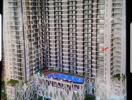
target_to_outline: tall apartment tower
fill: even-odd
[[[89,86],[93,86],[95,90],[95,95],[102,100],[106,100],[112,96],[122,96],[125,92],[125,81],[122,81],[122,78],[125,78],[125,66],[126,68],[125,61],[125,33],[126,35],[125,28],[125,0],[45,0],[44,4],[44,9],[46,29],[45,37],[46,43],[45,42],[46,48],[46,66],[51,67],[55,69],[60,71],[69,73],[82,75],[88,78],[88,82]]]
[[[111,98],[122,97],[126,93],[125,86],[125,66],[126,68],[125,59],[125,43],[126,39],[125,22],[125,0],[4,0],[4,13],[3,34],[3,38],[4,48],[3,46],[4,56],[5,76],[7,80],[11,79],[15,79],[19,80],[28,81],[39,68],[46,67],[52,68],[59,71],[71,74],[80,75],[85,77],[88,84],[88,92],[93,93],[97,96],[98,100],[110,100],[107,98]],[[124,100],[123,98],[118,100]]]
[[[5,75],[5,79],[10,80],[10,79],[21,80],[25,82],[29,80],[32,75],[40,68],[43,67],[44,63],[43,57],[44,55],[44,47],[43,38],[44,34],[42,24],[42,7],[41,3],[42,4],[41,0],[4,0],[4,5],[3,33],[3,40],[4,62],[4,66],[5,70],[4,71]]]

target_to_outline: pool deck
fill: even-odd
[[[45,77],[50,78],[57,80],[61,80],[67,82],[68,82],[72,83],[70,82],[78,84],[83,84],[84,82],[84,77],[77,75],[75,75],[67,73],[60,72],[51,70],[43,70],[43,73]],[[63,76],[64,76],[64,77],[63,78]],[[69,77],[69,78],[68,79],[68,77]]]

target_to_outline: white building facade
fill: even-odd
[[[40,0],[4,0],[3,3],[3,10],[4,8],[3,17],[3,57],[4,71],[5,81],[7,82],[11,79],[17,80],[21,82],[25,82],[29,81],[29,80],[37,70],[44,66],[44,41],[43,37],[44,35],[42,21],[43,21],[42,14],[42,1]],[[9,88],[9,86],[6,86],[6,91],[8,98],[8,100],[13,100],[11,94],[14,95],[13,92],[8,92],[10,89],[10,91],[14,91],[13,88]]]
[[[104,28],[103,32],[104,40],[103,46],[106,47],[108,47],[108,50],[102,54],[104,57],[104,62],[102,66],[104,72],[101,74],[102,76],[97,75],[96,84],[98,85],[96,90],[97,90],[96,94],[97,96],[100,95],[100,100],[104,100],[112,98],[115,100],[126,100],[126,49],[125,51],[126,45],[126,26],[125,11],[126,7],[125,6],[125,0],[107,0],[105,1],[104,20]],[[118,78],[114,76],[119,76]]]
[[[106,100],[112,96],[126,96],[126,82],[125,78],[126,66],[125,60],[126,56],[125,48],[126,42],[126,33],[125,28],[126,30],[125,9],[126,9],[125,4],[125,0],[62,0],[64,1],[58,0],[45,0],[45,9],[47,29],[46,38],[47,42],[46,43],[46,55],[47,61],[46,66],[55,68],[55,69],[63,72],[72,73],[76,74],[83,75],[88,78],[88,84],[91,84],[91,87],[95,87],[96,92],[94,94],[100,97],[101,100]],[[119,80],[116,78],[120,78]]]
[[[25,81],[28,81],[33,74],[40,68],[43,67],[44,63],[43,57],[44,53],[43,36],[44,35],[42,23],[42,19],[41,0],[32,1],[30,0],[4,0],[4,6],[3,25],[3,45],[4,57],[5,77],[8,80],[13,79]]]
[[[87,80],[89,92],[90,94],[94,94],[101,100],[109,100],[109,98],[126,96],[126,81],[125,76],[126,65],[125,60],[126,56],[126,52],[125,48],[126,44],[126,33],[125,6],[125,0],[33,0],[4,0],[4,9],[3,38],[4,47],[3,45],[4,56],[5,76],[6,80],[13,79],[27,81],[36,73],[38,69],[45,67],[51,67],[58,71],[78,75],[84,76]],[[93,88],[95,91],[91,92]]]

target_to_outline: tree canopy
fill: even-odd
[[[8,85],[9,84],[12,86],[14,86],[18,83],[20,82],[17,80],[11,79],[8,81]]]

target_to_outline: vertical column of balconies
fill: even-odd
[[[20,14],[21,8],[18,6],[22,6],[21,5],[20,1],[17,1],[11,0],[9,1],[4,1],[4,6],[6,10],[5,9],[4,16],[5,16],[4,19],[4,30],[3,28],[4,33],[6,33],[3,38],[4,42],[4,52],[5,50],[4,54],[5,58],[4,56],[4,62],[8,63],[6,64],[5,65],[6,70],[5,68],[6,77],[9,79],[15,79],[20,80],[18,79],[22,80],[24,77],[24,75],[22,71],[24,70],[23,52],[23,39],[21,35],[22,32],[21,27],[21,19]],[[7,15],[7,19],[6,17]]]
[[[84,51],[85,49],[84,53],[85,51],[84,59],[85,57],[84,64],[85,70],[85,74],[90,78],[92,73],[91,72],[91,49],[92,51],[91,46],[92,46],[91,43],[92,39],[91,35],[92,29],[92,4],[91,0],[87,1],[89,0],[84,0],[83,9],[83,13],[84,15],[83,20],[83,24],[84,38]]]
[[[6,41],[4,42],[3,43],[3,66],[8,66],[9,69],[8,62],[9,64],[8,60],[9,62],[9,53],[5,53],[4,51],[9,52],[9,51],[6,47],[10,48],[9,47],[7,43],[8,41],[7,42],[7,37],[9,37],[8,34],[3,34],[3,41]],[[5,9],[5,11],[3,13],[3,33],[7,33],[7,30],[4,30],[7,28],[7,24],[6,24],[9,19],[10,18],[6,15],[9,15],[7,8],[8,7],[7,3],[8,5],[8,1],[6,0],[3,2],[4,7],[3,5],[3,9]],[[10,76],[5,73],[11,74],[11,71],[10,73],[11,69],[10,71],[8,71],[5,69],[4,68],[4,72],[6,79],[11,77],[8,77]],[[6,20],[5,21],[5,19],[6,19]],[[8,27],[9,27],[9,26],[8,25]],[[6,38],[5,39],[5,37],[6,37]],[[6,63],[5,64],[5,62],[6,62]],[[11,64],[10,63],[10,65],[11,65]]]
[[[35,16],[33,17],[32,15],[33,21],[33,25],[34,23],[33,29],[34,27],[34,34],[35,32],[34,37],[35,37],[34,40],[35,54],[35,64],[33,68],[34,71],[39,71],[37,70],[43,67],[43,65],[41,61],[42,57],[41,56],[43,55],[43,51],[41,45],[42,44],[41,39],[42,41],[41,37],[43,36],[42,32],[41,21],[42,20],[41,17],[41,9],[42,11],[41,6],[41,1],[39,0],[37,1],[33,3],[32,2],[32,7],[36,8],[37,9],[33,12],[36,13],[37,12],[38,13],[36,17]]]
[[[60,18],[61,22],[59,23],[60,33],[60,46],[59,53],[60,59],[59,57],[59,62],[58,66],[61,67],[60,70],[63,71],[63,60],[62,62],[63,56],[62,58],[63,54],[62,55],[63,48],[62,50],[63,46],[63,41],[62,43],[63,37],[62,38],[63,34],[62,22],[63,22],[62,15],[63,12],[62,11],[63,6],[62,5],[62,0],[60,2],[59,10],[58,8],[59,12],[61,12],[61,16],[60,14],[61,18],[61,20]]]
[[[63,47],[62,42],[62,6],[61,8],[62,4],[61,1],[49,1],[49,5],[47,5],[49,10],[46,11],[49,12],[49,21],[48,26],[49,24],[48,28],[49,27],[48,33],[50,34],[47,34],[47,41],[50,41],[46,44],[49,44],[49,61],[48,59],[49,63],[49,66],[55,67],[58,70],[62,70],[62,45]]]
[[[48,65],[48,58],[49,60],[47,47],[48,43],[47,36],[48,25],[47,27],[48,22],[47,24],[48,19],[46,19],[48,16],[47,10],[49,10],[47,5],[48,3],[47,4],[48,1],[47,0],[43,1],[44,0],[40,1],[43,3],[41,3],[42,7],[42,11],[41,9],[42,17],[42,21],[41,19],[42,25],[40,25],[44,28],[42,28],[42,32],[44,35],[43,34],[42,39],[43,43],[42,44],[44,48],[43,52],[44,50],[43,60],[44,66],[47,67]]]
[[[68,3],[68,25],[69,39],[69,56],[70,60],[69,58],[70,62],[69,60],[70,64],[69,62],[70,66],[69,64],[70,70],[70,72],[73,73],[75,72],[76,74],[76,1],[74,0],[70,0]]]
[[[83,6],[83,0],[77,0],[76,9],[76,24],[77,22],[76,27],[76,66],[77,74],[83,75],[84,73],[84,40],[83,25],[83,9],[84,11]]]
[[[55,9],[54,5],[54,1],[48,1],[48,4],[46,5],[47,7],[46,11],[47,13],[47,21],[48,19],[47,25],[48,23],[47,28],[48,28],[47,33],[47,37],[48,51],[48,57],[49,55],[48,62],[48,66],[50,66],[55,67],[56,65],[56,52],[55,47],[56,49],[55,41],[56,37],[55,39],[55,28],[54,19],[55,21],[54,16],[55,16],[54,13],[54,9]]]
[[[92,29],[91,40],[92,38],[91,43],[92,50],[91,55],[91,70],[92,68],[91,73],[92,71],[91,77],[94,78],[96,77],[97,61],[97,48],[98,50],[97,43],[97,26],[99,23],[98,19],[97,21],[98,9],[97,10],[98,6],[98,2],[99,1],[95,0],[92,2],[92,8],[93,6],[92,11],[92,13],[93,17],[91,21],[92,21]]]
[[[45,33],[45,37],[46,43],[45,41],[46,45],[45,50],[46,50],[45,54],[46,54],[45,58],[46,66],[54,66],[55,62],[51,63],[50,59],[51,61],[51,58],[54,58],[55,60],[55,53],[53,52],[53,55],[50,55],[50,54],[52,50],[53,49],[54,52],[54,49],[56,48],[51,48],[50,49],[50,44],[54,42],[55,44],[55,40],[50,39],[50,35],[52,35],[52,33],[54,37],[54,33],[53,34],[54,30],[53,24],[51,27],[50,22],[50,18],[52,22],[54,25],[53,21],[54,22],[53,18],[54,14],[54,8],[53,1],[46,0],[44,3],[44,9],[45,9],[44,13],[45,17],[44,16],[45,22],[44,21],[45,25],[45,31],[46,29]]]
[[[113,0],[112,3],[112,7],[113,5],[112,10],[112,19],[113,17],[112,23],[112,27],[111,42],[111,48],[112,46],[111,51],[111,73],[112,75],[119,74],[120,74],[121,70],[121,44],[122,24],[123,24],[122,21],[122,16],[121,18],[122,14],[122,11],[123,7],[122,9],[123,2],[122,4],[123,0]]]
[[[91,56],[91,70],[92,68],[91,73],[92,73],[91,76],[92,78],[96,78],[97,77],[97,73],[96,73],[98,69],[99,71],[98,67],[97,62],[99,62],[99,59],[97,59],[98,57],[99,52],[100,54],[99,49],[99,44],[102,44],[98,42],[99,38],[100,40],[103,38],[100,38],[101,32],[100,34],[99,30],[102,31],[104,30],[100,30],[100,26],[103,25],[103,21],[98,17],[101,16],[103,14],[102,9],[99,8],[99,7],[101,4],[102,3],[98,0],[94,0],[92,3],[92,8],[93,6],[92,11],[92,17],[93,15],[92,22],[92,34],[91,35],[92,39],[91,42],[92,40],[91,45],[92,49]]]
[[[62,57],[63,70],[66,72],[70,72],[69,71],[70,64],[69,66],[70,60],[69,61],[70,57],[69,55],[68,57],[69,53],[69,49],[70,51],[69,45],[69,41],[70,43],[69,38],[69,34],[71,33],[68,33],[68,0],[63,0],[62,3],[62,30],[63,28],[62,33],[62,55],[63,59]]]
[[[39,29],[40,34],[39,38],[40,40],[39,44],[40,50],[40,68],[45,67],[46,66],[45,62],[46,64],[45,59],[45,54],[46,56],[45,51],[46,53],[45,46],[46,48],[45,44],[46,46],[45,42],[46,44],[45,35],[46,29],[45,24],[45,20],[44,16],[45,18],[44,12],[45,14],[45,8],[44,10],[45,6],[44,4],[43,6],[44,2],[47,2],[45,1],[41,0],[38,2],[40,2],[39,6],[40,4],[40,14],[39,19],[40,17],[38,24],[39,22],[40,31]]]
[[[56,57],[57,63],[56,61],[57,65],[56,64],[57,70],[58,68],[61,72],[62,70],[62,4],[61,0],[57,1],[59,0],[56,0],[54,3],[55,8],[54,10],[55,12],[54,11],[55,16],[54,17],[55,21],[54,19],[55,25],[54,23],[55,27],[55,36],[56,42],[55,40],[56,44]]]
[[[30,11],[32,13],[31,6],[31,2],[28,0],[24,1],[26,2],[22,2],[23,13],[22,11],[23,15],[22,14],[23,18],[22,18],[24,29],[23,27],[24,34],[23,32],[24,36],[24,41],[27,42],[23,45],[26,47],[25,50],[26,52],[25,53],[26,55],[24,56],[29,55],[28,57],[30,58],[25,57],[27,58],[23,58],[26,60],[25,64],[27,65],[25,65],[27,68],[27,75],[29,78],[30,70],[33,70],[32,67],[34,63],[34,60],[35,56],[34,58],[33,43],[31,42],[34,42],[33,36],[33,32],[32,23],[33,25],[32,19],[32,15],[31,16]],[[30,48],[30,50],[26,49],[29,48]],[[25,38],[26,36],[27,38],[28,39]]]
[[[104,66],[103,68],[104,64],[104,55],[105,51],[102,51],[102,48],[104,48],[104,13],[105,15],[104,11],[105,7],[104,4],[105,6],[105,1],[103,0],[99,0],[97,4],[97,19],[96,17],[97,25],[97,54],[96,52],[97,56],[97,77],[101,80],[103,80],[104,74]]]
[[[19,22],[20,24],[20,19],[18,15],[18,11],[20,11],[20,8],[17,6],[20,6],[20,2],[10,2],[10,4],[12,4],[12,8],[10,8],[11,6],[10,7],[9,5],[10,10],[14,11],[12,12],[13,14],[14,15],[12,20],[14,21],[14,24],[10,24],[10,29],[12,30],[10,30],[10,35],[12,40],[15,40],[14,43],[12,41],[12,48],[11,46],[12,51],[11,49],[12,55],[12,59],[13,65],[16,65],[12,67],[14,67],[12,70],[13,73],[11,74],[15,73],[13,77],[15,79],[19,79],[20,78],[22,73],[20,71],[18,65],[21,65],[21,53],[19,52],[18,51],[21,50],[21,44],[18,44],[17,40],[19,37],[20,40],[18,41],[21,41],[20,34],[20,26],[15,22]],[[17,34],[12,34],[12,33],[16,33]],[[15,53],[12,52],[16,51]],[[13,32],[11,32],[11,31],[15,31]]]
[[[42,1],[40,0],[36,1],[38,2],[36,6],[38,6],[35,8],[37,8],[36,12],[38,12],[37,21],[33,21],[35,22],[33,23],[37,25],[37,29],[35,29],[36,35],[38,32],[38,35],[35,39],[35,40],[37,43],[36,47],[38,51],[35,56],[36,56],[36,60],[37,60],[36,64],[34,68],[36,68],[38,71],[38,69],[43,67],[44,65],[44,63],[42,59],[43,59],[44,55],[44,49],[43,51],[44,46],[43,43],[44,45],[43,38],[42,38],[44,34],[42,31],[43,30],[42,23],[41,23],[43,19],[42,18],[42,11],[43,13],[42,9],[43,5],[42,6]],[[36,66],[37,64],[37,68]]]
[[[84,20],[83,19],[84,27],[84,42],[85,54],[84,58],[85,57],[84,63],[86,76],[89,77],[89,81],[91,84],[91,81],[94,87],[95,79],[98,75],[100,76],[103,76],[104,71],[103,70],[104,55],[100,50],[101,46],[103,49],[104,37],[104,10],[103,12],[104,6],[104,2],[99,0],[93,0],[95,1],[89,0],[90,1],[85,0],[84,3]]]
[[[106,39],[106,41],[105,40],[106,36],[105,38],[105,34],[107,34],[107,30],[105,33],[105,20],[104,22],[105,18],[105,13],[106,7],[105,9],[106,1],[107,0],[98,0],[97,7],[97,18],[96,16],[97,20],[97,54],[96,52],[97,56],[97,64],[96,62],[97,66],[96,64],[97,67],[95,81],[97,82],[95,83],[96,89],[96,93],[97,97],[99,95],[102,100],[103,100],[105,95],[106,95],[106,88],[105,88],[102,90],[101,88],[105,87],[106,82],[105,78],[106,80],[106,74],[108,74],[105,67],[109,68],[107,67],[109,66],[106,66],[104,62],[105,60],[104,58],[108,51],[106,50],[102,50],[106,48],[105,46],[105,42],[106,44],[107,42],[108,41],[109,44],[109,40]],[[106,59],[108,59],[107,57]]]
[[[29,77],[31,76],[38,71],[38,69],[42,67],[43,65],[43,61],[40,59],[43,59],[43,55],[44,53],[43,49],[43,45],[39,45],[43,43],[42,38],[43,34],[42,29],[44,27],[41,27],[41,19],[42,21],[41,15],[42,17],[41,11],[42,9],[41,2],[40,0],[36,1],[29,1],[27,0],[22,2],[23,14],[23,20],[24,34],[23,32],[25,39],[24,38],[25,44],[25,51],[26,67],[25,71],[26,69],[27,78],[31,78]]]
[[[124,89],[123,83],[126,83],[120,78],[122,78],[122,72],[126,72],[121,70],[123,69],[121,68],[125,69],[122,67],[126,67],[124,65],[124,61],[122,64],[122,59],[124,59],[122,55],[124,55],[123,51],[124,52],[125,51],[123,45],[124,47],[124,43],[122,41],[126,40],[125,39],[125,37],[123,37],[125,33],[124,28],[125,27],[123,27],[125,23],[123,23],[124,21],[124,15],[123,17],[124,9],[125,9],[123,5],[124,5],[124,0],[113,0],[112,3],[112,19],[111,28],[112,26],[111,33],[111,75],[112,79],[116,76],[117,76],[121,79],[118,80],[119,79],[114,79],[112,84],[113,84],[114,89],[113,90],[113,94],[116,95],[122,95],[123,93],[123,87]]]

